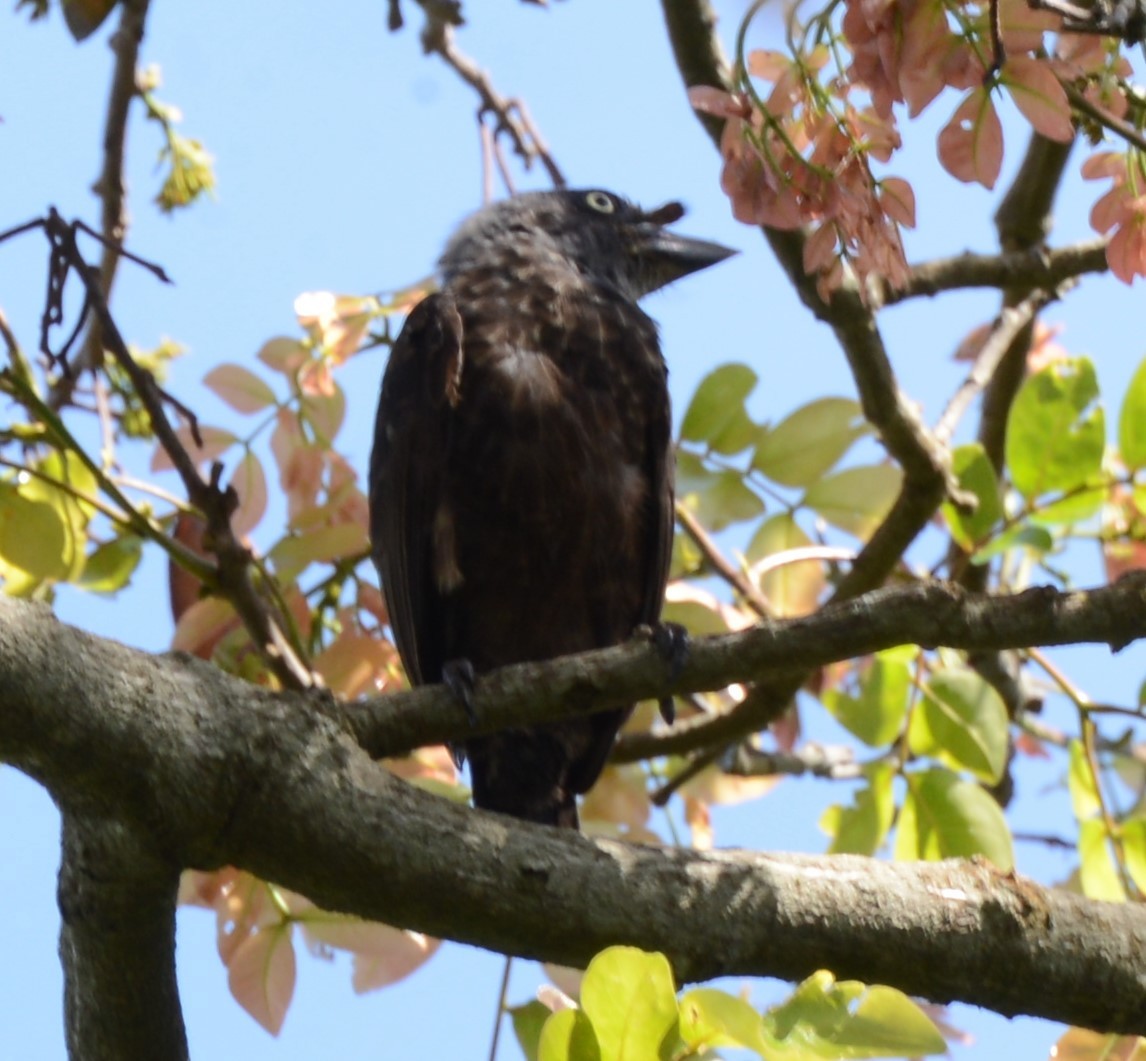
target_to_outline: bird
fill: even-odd
[[[369,472],[370,532],[393,637],[408,677],[416,685],[446,681],[471,712],[474,677],[503,666],[615,645],[659,621],[670,560],[674,521],[673,449],[667,371],[655,324],[637,301],[668,283],[724,260],[736,252],[715,242],[682,236],[667,228],[685,214],[678,201],[647,211],[609,190],[558,190],[519,194],[479,209],[456,228],[439,261],[439,287],[412,309],[391,349],[381,385]],[[576,799],[597,781],[631,705],[467,738],[450,745],[456,762],[469,759],[474,806],[537,823],[579,828]]]

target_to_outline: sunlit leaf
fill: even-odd
[[[949,500],[943,504],[942,510],[953,538],[965,551],[971,551],[984,540],[1003,515],[998,483],[994,468],[980,442],[956,447],[952,455],[952,469],[962,488],[974,494],[979,503],[973,512],[963,512]]]
[[[882,747],[899,736],[906,715],[911,679],[909,665],[919,653],[916,648],[895,648],[877,654],[861,674],[859,692],[854,696],[838,689],[829,689],[820,698],[834,717],[851,732],[872,747]]]
[[[687,992],[681,997],[679,1005],[679,1032],[683,1042],[695,1050],[729,1047],[743,1047],[754,1050],[762,1056],[765,1047],[762,1017],[749,1003],[726,992],[703,986]]]
[[[105,594],[113,594],[127,585],[142,557],[142,544],[140,539],[131,535],[124,535],[105,542],[88,555],[78,585],[87,591]]]
[[[1081,1028],[1070,1028],[1060,1038],[1052,1048],[1050,1056],[1054,1061],[1146,1061],[1146,1038],[1135,1036],[1122,1036],[1111,1033],[1101,1033]]]
[[[408,976],[426,962],[436,952],[440,941],[416,932],[310,907],[298,920],[309,942],[346,951],[354,955],[352,985],[355,992],[360,994],[394,984]]]
[[[903,476],[900,468],[887,464],[847,469],[814,483],[805,494],[803,504],[813,509],[831,524],[854,535],[861,540],[866,540],[888,514],[901,488]]]
[[[882,986],[869,986],[857,981],[835,981],[831,973],[821,970],[802,982],[786,1002],[764,1014],[765,1030],[773,1042],[767,1053],[768,1061],[802,1061],[813,1058],[833,1059],[920,1056],[946,1052],[946,1043],[938,1029],[920,1007],[900,991]]]
[[[1027,525],[1017,525],[993,539],[973,554],[972,562],[978,565],[987,563],[995,557],[1014,548],[1021,547],[1039,559],[1054,549],[1054,538],[1044,527]]]
[[[1093,362],[1085,358],[1072,358],[1054,362],[1027,379],[1019,390],[1009,416],[1006,440],[1006,460],[1015,488],[1030,500],[1049,493],[1074,490],[1099,477],[1105,444],[1105,422],[1102,408],[1097,402],[1099,391]]]
[[[1126,893],[1114,857],[1105,823],[1098,817],[1079,822],[1078,848],[1080,861],[1079,870],[1079,881],[1083,892],[1088,898],[1113,902],[1122,902],[1126,900]]]
[[[569,1009],[552,1014],[543,1026],[538,1047],[538,1061],[600,1061],[611,1057],[601,1053],[592,1024],[582,1011]]]
[[[764,435],[753,456],[753,465],[774,481],[788,486],[808,487],[815,483],[835,465],[857,439],[871,431],[857,402],[842,398],[824,398],[812,402],[796,410]]]
[[[964,781],[945,769],[906,773],[908,792],[901,809],[896,832],[895,857],[899,860],[934,860],[983,854],[1003,870],[1011,870],[1014,862],[1012,841],[1009,829],[998,803],[979,785]]]
[[[68,554],[70,533],[59,510],[49,502],[27,498],[17,489],[7,484],[0,484],[0,555],[7,564],[19,569],[35,581],[66,579],[71,571],[71,563]]]
[[[603,1057],[616,1061],[646,1061],[657,1056],[661,1042],[676,1022],[678,1010],[671,970],[667,959],[659,953],[647,953],[632,947],[611,947],[596,956],[587,968],[581,991],[581,1002],[584,1014],[590,1019]]]
[[[926,684],[922,699],[913,715],[909,735],[911,750],[918,755],[931,755],[955,769],[966,769],[982,780],[992,784],[1000,779],[1007,757],[1009,719],[1002,698],[982,677],[969,668],[946,668],[933,674]]]
[[[1131,380],[1123,399],[1119,417],[1118,440],[1121,459],[1130,470],[1146,467],[1146,359],[1139,366]]]
[[[828,853],[835,854],[851,853],[873,856],[881,847],[893,823],[895,810],[893,784],[897,772],[890,763],[878,763],[865,768],[866,784],[854,792],[851,806],[833,805],[826,809],[819,821],[820,828],[831,837]]]
[[[1122,846],[1127,871],[1141,895],[1146,895],[1146,819],[1138,818],[1123,823],[1121,831]]]
[[[1101,806],[1096,787],[1096,783],[1082,742],[1078,740],[1071,740],[1068,751],[1068,788],[1075,817],[1080,822],[1090,819],[1100,812]]]

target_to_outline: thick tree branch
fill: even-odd
[[[65,1022],[69,1056],[87,1061],[108,1061],[160,1057],[174,1061],[188,1057],[175,971],[175,901],[181,867],[158,856],[154,835],[144,835],[117,820],[63,808],[63,848],[58,897],[62,922],[60,953],[65,979]],[[86,802],[100,803],[98,793],[90,792]]]
[[[840,976],[887,983],[942,1002],[953,999],[1115,1031],[1140,1031],[1146,1023],[1146,909],[1089,901],[977,863],[891,864],[861,858],[697,852],[626,845],[467,810],[396,780],[363,752],[320,696],[256,690],[191,657],[154,657],[61,625],[42,606],[0,598],[0,756],[39,778],[64,806],[98,807],[100,820],[115,822],[112,837],[75,818],[76,843],[110,843],[112,865],[121,836],[147,838],[152,864],[210,867],[232,863],[308,896],[323,906],[515,954],[578,965],[607,944],[623,942],[667,953],[681,981],[724,975],[771,975],[797,979],[825,966]],[[956,608],[954,613],[1005,638],[1050,623],[1062,636],[1087,616],[1102,639],[1112,636],[1114,615],[1146,624],[1142,580],[1089,595],[1033,594],[1012,618]],[[101,966],[96,976],[136,976]],[[162,916],[163,904],[152,899],[153,922]]]

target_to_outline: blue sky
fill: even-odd
[[[169,336],[189,348],[173,370],[170,387],[212,424],[230,417],[199,381],[219,361],[247,362],[273,334],[295,334],[292,300],[308,289],[362,294],[398,287],[426,275],[452,226],[481,200],[474,96],[439,60],[421,55],[413,4],[405,32],[391,36],[381,0],[348,0],[336,5],[209,0],[180,4],[155,2],[142,55],[164,69],[160,97],[182,108],[184,134],[201,139],[217,160],[218,196],[170,219],[154,209],[160,129],[137,114],[129,130],[130,247],[164,265],[176,284],[165,288],[138,269],[121,270],[113,306],[124,335],[146,348]],[[471,21],[458,43],[489,70],[502,93],[523,96],[571,182],[614,189],[649,205],[680,198],[690,210],[680,229],[743,249],[739,257],[652,298],[647,309],[660,321],[679,414],[698,379],[722,361],[747,360],[762,376],[753,409],[773,421],[814,396],[855,394],[844,362],[827,329],[814,323],[796,299],[755,231],[735,224],[717,184],[718,158],[687,108],[655,4],[571,1],[543,10],[510,0],[468,5]],[[350,992],[348,963],[301,958],[296,998],[279,1041],[271,1038],[231,1001],[215,950],[211,915],[193,909],[180,914],[179,971],[193,1057],[275,1058],[484,1057],[502,959],[450,945],[416,975],[392,989],[360,998]],[[99,220],[94,195],[110,61],[107,29],[76,46],[55,9],[44,25],[0,14],[0,230],[57,206],[65,216]],[[0,964],[0,1056],[37,1059],[63,1056],[54,890],[59,826],[47,795],[6,767],[0,771],[0,902],[5,909],[6,960]],[[965,371],[949,357],[965,332],[997,312],[992,295],[970,293],[898,307],[880,319],[903,386],[933,420]],[[907,240],[914,258],[993,248],[993,195],[955,183],[934,165],[934,135],[956,103],[939,101],[893,169],[917,182],[920,230]],[[1134,294],[1108,280],[1092,280],[1048,319],[1066,323],[1069,349],[1096,356],[1105,393],[1118,395],[1145,351],[1125,326]],[[131,592],[111,603],[64,590],[57,611],[67,620],[148,649],[163,650],[170,639],[164,564],[150,554]],[[815,822],[828,798],[820,784],[787,781],[778,797],[718,814],[720,843],[818,852],[825,844]],[[0,305],[27,346],[33,349],[43,290],[44,246],[29,236],[0,248]],[[956,1048],[957,1057],[1042,1056],[1059,1034],[1055,1026],[956,1007],[952,1020],[981,1038],[978,1049]],[[1110,665],[1105,654],[1073,649],[1059,656],[1096,698],[1133,700],[1146,657],[1134,646]],[[365,466],[382,354],[359,358],[339,377],[350,399],[342,445],[360,470]],[[1062,197],[1055,242],[1087,237],[1086,212],[1098,192],[1071,175]],[[1054,829],[1065,812],[1061,794],[1026,799],[1015,828]],[[1065,876],[1069,861],[1021,845],[1018,867],[1048,882]],[[1061,764],[1025,768],[1019,780],[1037,793],[1060,778]],[[1025,134],[1011,116],[1002,188],[1016,164]],[[535,967],[519,963],[510,1000],[525,1001],[536,982]],[[1100,579],[1096,550],[1075,566],[1082,585]],[[731,41],[743,4],[721,3],[725,39]],[[778,20],[769,12],[760,23],[761,41],[779,46]],[[780,987],[754,985],[758,1002],[778,996]],[[1051,704],[1050,718],[1069,727],[1070,717]],[[814,735],[829,740],[840,734],[821,724]]]

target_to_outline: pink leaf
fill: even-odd
[[[440,941],[417,932],[402,930],[379,923],[363,921],[352,917],[315,910],[302,919],[304,933],[310,941],[349,952],[354,955],[353,987],[358,994],[391,985],[410,975],[435,953]]]
[[[1106,151],[1101,151],[1089,157],[1083,162],[1080,171],[1084,179],[1091,180],[1106,178],[1111,178],[1117,182],[1124,181],[1126,176],[1126,155],[1120,152]]]
[[[1048,138],[1062,143],[1073,140],[1074,130],[1069,101],[1061,84],[1046,62],[1024,56],[1013,56],[1008,59],[1003,70],[1003,81],[1018,108],[1037,131]]]
[[[259,523],[267,508],[267,485],[265,475],[260,462],[253,452],[248,451],[237,466],[230,483],[239,496],[239,506],[232,516],[231,522],[234,533],[240,537],[247,535]]]
[[[916,223],[916,205],[914,192],[911,186],[906,180],[896,177],[888,177],[880,181],[880,190],[879,201],[886,215],[905,227],[914,228]]]
[[[1003,153],[1002,129],[987,89],[979,88],[969,93],[957,109],[949,122],[941,131],[938,138],[938,157],[945,168],[957,179],[966,182],[977,182],[989,189],[993,188],[1000,172]]]
[[[284,337],[276,337],[264,344],[257,355],[258,359],[272,369],[292,378],[309,356],[307,348],[298,340]]]
[[[231,605],[220,598],[211,597],[196,601],[180,615],[171,644],[172,651],[183,651],[208,659],[215,645],[227,633],[238,625],[239,620]]]
[[[222,364],[211,370],[204,379],[204,384],[225,402],[237,411],[243,413],[254,413],[275,404],[275,395],[271,389],[264,381],[249,370],[236,364]]]
[[[270,1033],[277,1036],[280,1031],[292,998],[296,976],[296,962],[289,923],[262,928],[242,941],[231,956],[228,981],[232,995],[248,1013]]]

